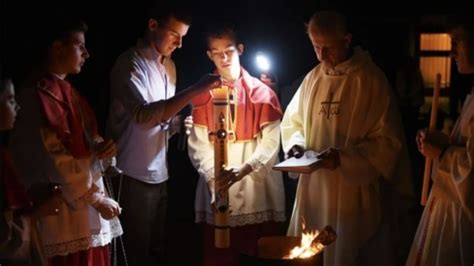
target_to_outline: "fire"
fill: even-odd
[[[302,234],[300,246],[297,246],[292,249],[289,254],[283,257],[283,259],[307,258],[311,257],[320,252],[324,249],[324,245],[318,242],[319,243],[313,243],[313,240],[318,236],[319,232],[320,231],[314,230],[316,231],[303,232]]]

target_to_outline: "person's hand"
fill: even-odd
[[[339,167],[340,165],[340,158],[339,151],[336,149],[332,148],[328,148],[320,153],[316,158],[321,159],[320,164],[318,164],[318,168],[323,168],[331,170],[333,170]]]
[[[298,158],[302,157],[305,151],[305,150],[302,146],[296,145],[294,145],[288,152],[285,156],[286,159],[288,159],[292,157]]]
[[[109,138],[109,140],[101,142],[96,144],[94,148],[94,153],[98,159],[103,159],[110,158],[115,156],[117,152],[116,144],[111,140]]]
[[[276,87],[276,82],[268,75],[264,73],[261,73],[260,75],[260,79],[263,83],[272,88]]]
[[[170,128],[171,132],[181,132],[181,115],[175,115],[171,120],[170,124]]]
[[[215,198],[215,178],[210,178],[208,182],[207,180],[207,183],[211,198],[210,204],[213,206],[214,206]]]
[[[200,80],[194,84],[194,88],[197,90],[207,91],[221,86],[222,83],[221,76],[217,74],[207,74],[203,76],[202,76]]]
[[[188,135],[188,137],[191,133],[190,129],[191,130],[193,126],[193,117],[191,116],[187,116],[184,120],[184,126],[186,135]]]
[[[252,172],[252,169],[250,165],[246,164],[245,164],[238,168],[234,168],[226,169],[222,170],[218,179],[218,187],[222,190],[228,190],[232,185],[241,180],[247,175]]]
[[[449,146],[449,136],[439,131],[434,131],[430,132],[426,129],[422,129],[417,132],[416,140],[419,151],[426,157],[432,159],[439,158],[443,150],[444,149]]]
[[[115,217],[116,216],[120,215],[122,209],[117,202],[110,198],[105,196],[97,200],[93,205],[93,206],[100,214],[104,219],[109,220]]]

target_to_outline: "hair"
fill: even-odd
[[[9,76],[5,71],[1,65],[0,66],[0,94],[4,92],[8,86],[8,84],[13,84],[12,80]]]
[[[461,29],[466,33],[468,38],[470,42],[474,45],[474,20],[471,15],[471,17],[464,15],[452,15],[448,17],[447,24],[447,30],[450,32],[456,29]]]
[[[39,36],[39,40],[37,48],[37,52],[33,61],[34,64],[40,64],[46,60],[48,56],[49,50],[52,44],[57,41],[64,43],[68,41],[71,36],[75,33],[81,32],[85,33],[88,31],[88,27],[85,22],[81,19],[71,16],[54,14],[52,15],[48,15],[41,23],[41,27],[45,29],[44,33]]]
[[[2,77],[0,80],[0,94],[1,94],[7,89],[8,85],[13,85],[13,82],[11,78],[6,77]]]
[[[49,46],[55,41],[59,41],[64,42],[68,40],[71,35],[75,33],[80,32],[86,33],[88,31],[88,27],[82,19],[70,17],[56,17],[51,21],[47,22],[49,27],[48,28],[48,32],[45,37],[45,44]]]
[[[226,37],[230,39],[235,45],[237,45],[241,43],[236,32],[231,26],[227,25],[217,24],[217,23],[213,25],[221,25],[219,26],[214,26],[207,30],[206,34],[205,32],[205,37],[206,47],[209,48],[210,43],[211,39],[220,39]]]
[[[335,11],[318,11],[313,14],[307,26],[307,32],[310,26],[315,26],[323,33],[339,33],[344,35],[350,32],[348,21],[346,16],[339,12]]]
[[[170,3],[163,3],[163,1],[155,2],[151,7],[148,12],[148,17],[156,20],[160,25],[165,25],[172,17],[179,21],[189,26],[192,22],[191,12],[186,8],[184,4]]]

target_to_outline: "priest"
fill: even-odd
[[[307,30],[318,59],[321,63],[308,73],[287,108],[281,124],[282,140],[283,149],[288,156],[301,156],[306,149],[318,152],[322,161],[319,169],[309,174],[300,175],[293,212],[288,231],[289,235],[300,236],[304,225],[307,230],[322,229],[328,224],[337,230],[338,240],[324,250],[324,265],[391,265],[394,250],[390,246],[390,233],[389,207],[393,199],[392,192],[401,192],[406,195],[410,195],[409,170],[407,158],[403,156],[405,149],[399,115],[387,80],[383,72],[374,64],[368,52],[352,45],[352,38],[345,16],[336,12],[322,11],[314,14],[310,20]],[[400,175],[399,171],[404,171],[405,175]]]

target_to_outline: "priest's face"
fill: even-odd
[[[229,37],[224,36],[219,38],[208,38],[208,49],[207,54],[210,59],[215,65],[219,73],[224,79],[231,80],[236,80],[240,75],[240,62],[239,57],[243,52],[244,48],[242,44],[236,45],[234,40]]]
[[[155,19],[150,19],[149,22],[148,28],[150,35],[152,44],[155,48],[158,53],[163,56],[170,56],[176,48],[182,48],[182,41],[183,37],[187,34],[189,27],[187,24],[171,16],[163,25],[159,24]]]
[[[452,46],[451,53],[452,58],[455,60],[459,73],[465,74],[474,73],[474,39],[470,38],[467,32],[461,28],[455,28],[450,32],[451,38],[451,42]]]
[[[320,61],[324,68],[328,69],[332,69],[345,60],[346,60],[350,50],[350,46],[352,37],[350,33],[343,34],[338,32],[325,32],[320,30],[317,26],[310,24],[308,30],[309,37],[312,43],[315,52],[319,61]]]
[[[85,43],[85,39],[84,32],[74,32],[66,39],[62,41],[58,40],[52,43],[52,51],[55,62],[57,65],[58,74],[61,75],[71,74],[75,74],[79,73],[87,58],[89,58],[89,54],[86,48]]]

